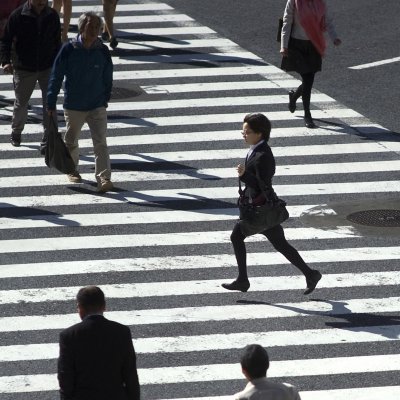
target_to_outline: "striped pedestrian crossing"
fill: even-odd
[[[100,196],[94,190],[94,156],[87,126],[82,130],[80,162],[83,184],[69,184],[63,175],[47,168],[37,149],[41,136],[40,90],[35,90],[30,102],[29,118],[19,148],[10,147],[9,140],[13,95],[11,76],[0,75],[0,398],[7,400],[49,400],[57,397],[56,360],[58,356],[58,332],[79,321],[74,300],[78,288],[92,283],[101,286],[108,299],[106,317],[130,326],[137,356],[143,399],[225,400],[245,386],[238,361],[242,347],[257,342],[268,348],[272,359],[268,377],[298,386],[303,400],[336,400],[348,397],[355,400],[397,400],[400,395],[399,252],[397,228],[367,231],[338,216],[338,206],[362,209],[363,202],[392,208],[399,191],[399,144],[389,132],[317,90],[312,96],[313,115],[319,126],[315,131],[304,128],[300,110],[293,114],[287,111],[287,90],[297,86],[299,81],[180,11],[178,2],[119,0],[114,24],[121,42],[113,54],[115,96],[109,104],[108,141],[116,190]],[[234,278],[236,269],[229,236],[236,217],[237,180],[235,166],[247,154],[240,135],[242,117],[249,112],[264,112],[272,122],[271,145],[278,164],[273,188],[287,201],[291,219],[285,223],[285,234],[311,266],[323,272],[323,279],[308,300],[302,294],[306,280],[258,234],[246,240],[251,287],[247,294],[226,292],[219,285]],[[72,24],[76,24],[80,13],[89,9],[102,12],[98,0],[74,0]],[[308,217],[329,217],[330,224],[309,224]],[[66,128],[61,116],[62,93],[58,105],[61,131]]]

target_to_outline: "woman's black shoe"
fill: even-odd
[[[295,112],[296,108],[296,102],[295,93],[292,89],[290,92],[289,90],[289,102],[288,107],[290,112],[293,113]]]
[[[115,37],[112,37],[110,41],[110,46],[114,51],[115,49],[118,45],[119,43]]]
[[[304,122],[306,127],[309,128],[313,129],[317,127],[316,126],[312,118],[313,117],[304,117]]]
[[[109,35],[107,31],[103,31],[105,32],[102,32],[101,37],[103,41],[108,41],[110,39]]]
[[[314,269],[308,278],[306,278],[307,288],[304,292],[304,295],[307,295],[313,292],[315,289],[317,285],[317,284],[322,277],[322,275],[319,271],[315,270]]]
[[[250,284],[248,280],[244,281],[240,281],[236,280],[231,283],[227,284],[224,284],[220,285],[224,288],[228,290],[237,290],[243,292],[247,292],[250,286]]]

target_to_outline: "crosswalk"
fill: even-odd
[[[96,194],[94,182],[94,158],[87,126],[82,130],[80,166],[84,184],[68,184],[65,177],[46,167],[38,149],[40,138],[40,92],[35,90],[30,103],[30,116],[23,135],[21,148],[12,148],[9,141],[13,94],[10,76],[0,76],[0,400],[47,400],[57,398],[56,363],[60,330],[79,321],[73,300],[79,287],[90,284],[100,285],[108,299],[106,317],[130,326],[137,355],[143,399],[223,400],[245,387],[239,364],[240,351],[248,343],[259,343],[268,348],[272,360],[269,377],[297,385],[304,400],[371,399],[400,399],[400,296],[400,248],[395,231],[377,231],[367,235],[339,214],[345,203],[361,210],[363,202],[394,203],[400,189],[400,146],[388,131],[322,93],[313,94],[313,114],[320,128],[313,130],[304,129],[300,110],[292,115],[287,110],[287,90],[299,84],[297,80],[179,11],[179,1],[169,5],[157,0],[119,1],[115,23],[121,43],[113,54],[115,96],[109,105],[109,144],[116,191],[102,195]],[[323,273],[323,279],[310,299],[303,298],[304,278],[258,234],[247,241],[251,288],[247,294],[226,292],[219,285],[234,278],[236,269],[229,236],[236,217],[237,180],[234,166],[247,154],[240,135],[242,117],[249,112],[264,112],[273,123],[271,145],[278,164],[274,185],[279,196],[287,200],[291,218],[285,225],[285,233],[309,264]],[[82,11],[90,9],[101,11],[99,0],[73,0],[73,25]]]

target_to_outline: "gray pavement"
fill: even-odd
[[[269,13],[260,13],[261,2],[202,2],[171,0],[172,8],[150,9],[149,2],[120,1],[116,23],[122,42],[114,54],[116,93],[109,110],[109,144],[116,191],[101,196],[95,192],[91,141],[87,130],[82,131],[80,167],[85,183],[72,186],[63,176],[47,168],[39,154],[38,98],[31,100],[32,110],[19,150],[8,144],[10,105],[0,109],[0,400],[49,400],[57,397],[56,366],[58,331],[76,321],[74,298],[77,288],[89,284],[101,285],[109,299],[107,316],[130,326],[137,352],[143,399],[206,398],[230,396],[245,385],[238,362],[241,348],[250,340],[266,345],[271,354],[271,379],[296,384],[305,400],[331,400],[334,396],[397,400],[399,393],[399,264],[398,227],[376,229],[356,225],[346,218],[354,211],[382,208],[397,210],[399,146],[396,128],[347,102],[332,79],[329,89],[340,93],[324,90],[338,57],[329,53],[314,96],[313,112],[318,118],[318,130],[305,130],[300,110],[293,115],[287,111],[286,92],[294,80],[269,64],[278,65],[276,43],[265,41],[264,53],[259,52],[266,30],[272,35],[283,2],[267,2]],[[284,226],[287,237],[314,269],[318,268],[324,276],[317,290],[308,299],[303,294],[305,280],[259,236],[247,242],[251,290],[246,294],[224,292],[219,284],[234,279],[236,272],[229,236],[234,223],[237,179],[233,168],[247,153],[240,134],[243,115],[255,111],[265,112],[273,122],[271,144],[278,166],[274,184],[277,194],[287,201],[292,217]],[[0,93],[9,104],[12,82],[0,75]],[[207,26],[218,33],[187,33],[192,29]],[[179,28],[172,33],[161,33],[164,28]],[[85,1],[85,5],[99,6],[97,1]],[[338,12],[349,6],[341,1]],[[356,63],[372,61],[362,57]],[[223,41],[227,38],[240,45]],[[347,54],[345,45],[340,54]]]

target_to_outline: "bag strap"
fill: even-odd
[[[267,191],[265,183],[260,177],[258,169],[256,165],[255,170],[256,168],[256,177],[258,185],[262,193],[264,194],[266,201],[272,201],[277,200],[277,196],[273,189],[268,189]],[[244,191],[242,188],[240,177],[238,179],[238,188],[239,186],[238,192],[241,197],[244,193]],[[252,203],[252,199],[253,198],[249,197],[249,203]]]

